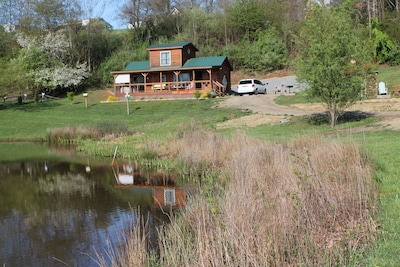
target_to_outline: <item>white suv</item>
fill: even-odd
[[[266,84],[262,83],[260,80],[254,79],[242,79],[244,80],[240,80],[238,85],[237,88],[237,94],[241,95],[244,94],[256,94],[261,93],[265,94],[267,93]]]

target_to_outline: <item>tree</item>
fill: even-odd
[[[257,32],[268,28],[269,24],[267,20],[266,12],[264,3],[256,0],[237,0],[234,6],[230,8],[228,12],[228,24],[233,30],[236,34],[236,39],[242,39],[242,36],[246,36],[249,41],[253,41],[257,36]]]
[[[89,75],[86,64],[77,62],[73,64],[68,64],[69,50],[69,43],[64,31],[60,31],[54,34],[50,33],[44,36],[34,38],[25,36],[24,34],[19,34],[17,38],[19,44],[21,45],[22,49],[18,59],[33,81],[38,85],[45,89],[54,90],[60,88],[74,88],[80,85]]]
[[[25,93],[27,88],[28,88],[31,81],[26,71],[18,62],[14,60],[10,61],[10,60],[6,61],[0,59],[0,96],[4,96],[10,94],[15,95]]]
[[[326,104],[328,112],[328,118],[332,127],[336,125],[338,117],[352,104],[359,99],[364,75],[363,64],[366,60],[365,45],[368,41],[362,42],[359,31],[353,27],[350,17],[345,10],[338,8],[328,8],[314,7],[310,11],[300,32],[299,38],[297,39],[299,51],[296,63],[297,74],[300,80],[308,83],[310,92],[312,96],[318,97]]]

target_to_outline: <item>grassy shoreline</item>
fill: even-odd
[[[157,101],[131,101],[130,106],[131,114],[126,115],[126,103],[110,103],[106,105],[99,103],[91,103],[87,109],[78,95],[73,103],[66,99],[58,100],[50,100],[38,104],[30,102],[20,106],[8,102],[6,107],[0,107],[0,142],[21,140],[42,141],[47,140],[48,129],[60,129],[60,133],[75,127],[79,128],[88,125],[94,128],[103,123],[101,129],[115,128],[119,126],[127,127],[129,134],[123,135],[111,131],[96,139],[81,139],[77,141],[80,149],[86,153],[111,157],[116,145],[120,146],[119,152],[122,157],[135,158],[142,156],[144,152],[149,158],[153,157],[168,160],[171,152],[167,147],[194,130],[199,128],[206,131],[205,136],[209,132],[218,132],[230,139],[244,134],[249,137],[253,136],[274,143],[280,144],[298,140],[303,136],[317,135],[321,136],[333,130],[325,125],[312,125],[300,117],[287,124],[271,126],[265,125],[249,129],[229,129],[217,130],[216,125],[221,122],[247,115],[251,112],[234,109],[214,108],[219,99],[208,99],[203,101],[191,100]],[[374,132],[353,133],[350,129],[363,125],[368,127],[372,121],[366,120],[349,122],[338,126],[344,133],[334,135],[340,141],[345,141],[349,138],[356,140],[359,146],[367,151],[376,166],[374,175],[379,187],[379,195],[377,204],[380,211],[376,219],[382,232],[378,237],[377,243],[372,242],[373,247],[354,254],[349,254],[348,257],[363,256],[363,258],[352,258],[352,263],[359,262],[369,266],[394,266],[399,260],[395,255],[400,255],[398,245],[400,238],[398,234],[400,226],[397,220],[400,213],[400,206],[398,198],[398,173],[400,158],[395,148],[400,145],[396,137],[398,132],[389,130]],[[205,146],[210,145],[207,151],[212,154],[208,156],[203,155],[198,159],[200,164],[204,164],[201,157],[210,157],[218,151],[212,151],[217,145],[211,141],[217,139],[213,137],[202,141],[201,136],[192,136],[190,145],[194,145],[200,142]],[[205,205],[213,218],[214,204],[210,203],[210,196],[198,200]],[[216,174],[211,171],[218,166],[214,166],[210,163],[211,167],[208,171],[207,179],[214,181]],[[217,182],[222,186],[227,180]],[[233,141],[227,147],[235,145]],[[199,165],[198,170],[205,166]],[[192,155],[189,150],[186,155]]]

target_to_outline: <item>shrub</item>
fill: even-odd
[[[200,91],[199,90],[195,90],[194,95],[195,99],[199,99],[201,95]]]
[[[67,92],[67,98],[72,102],[74,98],[74,93],[72,92]]]
[[[114,96],[110,96],[107,98],[107,102],[119,101],[118,100],[118,98]]]
[[[214,96],[214,95],[211,90],[207,90],[207,91],[202,94],[201,93],[201,97],[202,99],[209,98],[213,98]]]

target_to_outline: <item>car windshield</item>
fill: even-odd
[[[240,84],[252,84],[252,80],[243,80],[238,83]]]

